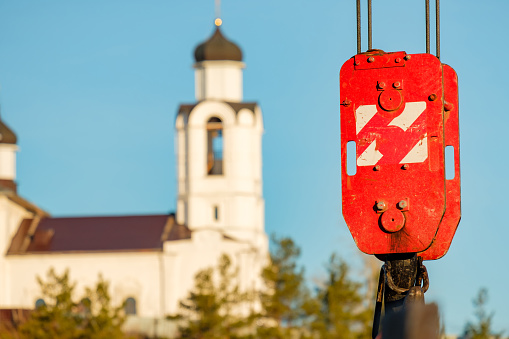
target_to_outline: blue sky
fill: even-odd
[[[194,101],[193,52],[195,46],[213,32],[214,1],[138,0],[20,0],[14,1],[0,0],[0,101],[3,118],[19,136],[18,177],[20,194],[57,216],[156,213],[175,210],[176,189],[173,122],[179,103]],[[360,257],[341,215],[338,76],[341,65],[355,53],[355,0],[277,0],[222,0],[223,33],[242,47],[247,67],[244,73],[245,100],[259,102],[263,111],[266,132],[263,139],[264,187],[267,232],[290,236],[303,248],[302,262],[309,277],[319,277],[329,255],[335,250],[358,265]],[[509,115],[505,104],[508,73],[506,65],[509,3],[505,1],[442,0],[442,61],[455,68],[459,76],[463,218],[449,253],[441,260],[428,263],[431,285],[426,300],[439,302],[448,333],[460,333],[467,320],[473,319],[472,299],[481,286],[488,288],[491,297],[487,308],[495,311],[494,328],[509,330],[509,316],[505,251],[509,237],[509,229],[503,213],[508,204],[507,153],[505,147]],[[388,51],[425,52],[424,1],[383,0],[373,3],[373,47]]]

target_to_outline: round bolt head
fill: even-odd
[[[358,66],[360,65],[360,61],[356,60],[354,64]]]
[[[397,82],[394,82],[393,86],[395,87],[393,88],[400,88],[401,87],[401,83],[399,81],[395,81]]]
[[[398,208],[403,209],[407,207],[408,205],[407,201],[405,200],[400,200],[402,201],[398,202]]]
[[[373,170],[375,171],[379,171],[380,169],[380,165],[375,165],[377,166],[374,166]]]
[[[437,99],[437,95],[433,93],[434,94],[429,95],[428,99],[431,101],[435,101]]]
[[[406,60],[410,60],[411,59],[411,55],[407,55],[403,58]]]
[[[375,61],[374,57],[370,57],[366,60],[370,63],[371,63]]]
[[[386,206],[386,205],[384,201],[378,201],[376,205],[377,209],[381,211],[384,210],[385,210]]]
[[[402,167],[403,170],[407,170],[409,167],[409,165],[408,164],[404,164]]]
[[[447,102],[445,102],[444,107],[445,111],[451,111],[454,107],[455,106],[451,103]]]
[[[380,89],[384,89],[386,86],[387,85],[383,82],[379,82],[378,84],[378,88]]]
[[[404,227],[405,223],[405,218],[404,214],[400,211],[396,209],[390,209],[382,213],[380,220],[383,229],[387,232],[392,233],[396,232],[400,230]]]
[[[401,62],[401,58],[396,58],[395,61],[396,63],[400,63]]]

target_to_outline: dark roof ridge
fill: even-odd
[[[129,252],[162,251],[164,242],[191,239],[191,230],[185,225],[181,225],[176,222],[175,214],[169,214],[120,216],[92,217],[51,217],[36,219],[24,219],[20,225],[16,234],[12,239],[8,254],[30,254],[91,252],[89,253],[108,252]]]
[[[136,214],[128,214],[122,215],[124,214],[112,215],[83,215],[71,216],[73,215],[65,216],[52,216],[49,218],[54,219],[83,219],[106,218],[124,218],[149,217],[151,216],[156,217],[160,217],[165,216],[169,217],[171,216],[175,216],[175,213],[171,212],[172,213],[158,213],[142,214],[144,213]]]

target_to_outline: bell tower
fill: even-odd
[[[188,226],[195,234],[201,232],[217,232],[233,239],[252,243],[257,246],[266,246],[266,235],[264,229],[264,200],[262,194],[262,145],[263,123],[261,110],[257,103],[243,101],[242,72],[245,66],[242,60],[242,51],[236,44],[226,39],[217,23],[215,30],[210,38],[195,48],[195,89],[196,103],[180,106],[176,119],[177,141],[178,191],[177,222]]]

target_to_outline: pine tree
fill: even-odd
[[[320,338],[334,338],[347,339],[370,338],[371,330],[370,325],[372,313],[370,309],[364,302],[365,300],[362,292],[363,284],[350,278],[350,269],[347,263],[336,255],[334,253],[330,258],[327,268],[327,279],[322,286],[317,289],[317,299],[320,305],[320,311],[317,315],[315,320],[312,324],[313,331]]]
[[[258,327],[258,337],[269,338],[289,338],[290,336],[303,335],[303,328],[307,320],[309,315],[316,307],[310,297],[309,292],[305,285],[304,276],[304,269],[297,264],[297,260],[300,255],[300,250],[291,238],[277,238],[273,235],[272,240],[275,248],[271,251],[270,264],[263,270],[262,275],[266,288],[261,294],[261,299],[263,311],[262,318],[258,321],[262,326]]]
[[[87,288],[85,295],[78,303],[75,298],[75,290],[76,284],[70,281],[68,269],[60,276],[51,268],[47,274],[47,280],[36,277],[41,289],[41,298],[44,300],[44,304],[35,309],[26,323],[22,324],[15,333],[1,333],[0,338],[39,339],[83,339],[87,338],[102,339],[110,338],[115,339],[125,338],[121,330],[123,319],[121,315],[122,306],[115,308],[110,305],[110,297],[108,291],[109,284],[99,276],[99,280],[94,288]]]
[[[195,285],[188,298],[181,302],[181,314],[182,324],[179,329],[181,338],[200,339],[249,338],[250,324],[249,315],[246,311],[252,299],[248,292],[240,292],[238,284],[238,270],[233,268],[231,260],[226,254],[220,258],[217,268],[209,268],[198,272],[195,278]]]
[[[473,302],[475,309],[475,315],[477,319],[477,323],[468,322],[465,328],[465,333],[463,338],[468,339],[496,339],[501,338],[502,332],[498,333],[494,333],[492,329],[492,319],[495,313],[488,314],[486,310],[486,304],[488,300],[488,292],[485,288],[481,288]]]

